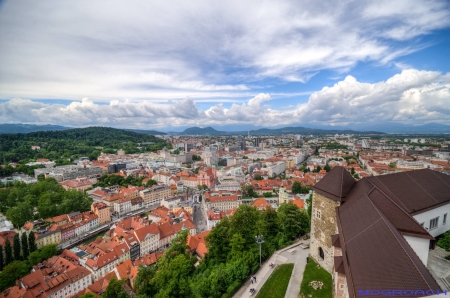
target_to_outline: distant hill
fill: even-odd
[[[226,134],[226,132],[222,132],[218,131],[211,127],[202,128],[198,127],[192,127],[184,130],[181,134],[192,135],[204,135],[209,134],[213,135],[218,134]]]
[[[0,124],[0,133],[26,133],[42,131],[59,131],[63,130],[72,129],[69,127],[62,126],[56,125],[51,125],[49,124],[45,125],[23,124]]]
[[[301,127],[286,127],[274,129],[264,128],[254,130],[250,130],[250,135],[270,135],[293,134],[363,134],[382,134],[382,132],[371,131],[367,131],[363,132],[346,129],[347,130],[331,129],[320,129]],[[248,131],[219,131],[211,127],[202,128],[196,127],[192,127],[185,130],[180,134],[191,135],[225,135],[248,134]]]
[[[118,149],[123,149],[127,153],[137,153],[145,151],[155,151],[161,149],[166,146],[170,148],[170,144],[161,139],[151,135],[124,130],[105,127],[89,127],[87,128],[79,128],[60,131],[47,131],[33,132],[25,134],[2,134],[0,145],[0,163],[5,163],[21,161],[30,159],[45,158],[67,162],[68,159],[73,160],[82,156],[87,156],[91,159],[96,159],[101,152],[108,153],[116,153]],[[40,150],[32,150],[30,146],[40,146]],[[138,147],[138,143],[150,143],[147,145]]]
[[[168,134],[163,132],[152,130],[146,130],[130,129],[125,129],[123,130],[130,131],[142,134],[157,135],[165,135]]]
[[[384,132],[389,133],[420,133],[418,134],[425,133],[450,133],[450,125],[448,125],[437,123],[430,123],[422,125],[413,125],[398,123],[392,123],[388,122],[386,123],[382,123],[374,124],[370,123],[354,124],[350,124],[346,127],[351,128],[356,128],[362,131],[371,130],[375,130]]]

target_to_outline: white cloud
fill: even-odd
[[[311,122],[322,122],[334,125],[355,122],[368,122],[399,121],[420,123],[433,122],[450,123],[450,73],[444,74],[438,72],[407,69],[385,81],[370,84],[361,82],[350,76],[332,86],[313,93],[307,102],[293,107],[281,107],[274,110],[269,104],[272,99],[270,94],[261,93],[241,104],[234,103],[228,108],[221,104],[217,104],[206,110],[199,109],[193,99],[187,97],[182,100],[171,100],[165,103],[138,102],[113,100],[107,105],[96,103],[87,98],[66,105],[58,104],[47,104],[19,98],[15,98],[0,104],[0,117],[4,123],[24,122],[22,123],[59,124],[77,126],[100,125],[119,127],[154,128],[172,126],[243,124],[252,124],[266,127]]]
[[[267,78],[291,82],[305,82],[320,71],[326,69],[346,71],[361,61],[373,61],[386,64],[425,46],[416,40],[415,46],[401,42],[450,26],[450,12],[448,2],[436,0],[411,4],[411,1],[342,1],[338,3],[281,0],[277,1],[182,1],[174,1],[134,1],[130,3],[122,1],[6,1],[0,11],[0,78],[0,98],[14,97],[76,100],[85,96],[100,101],[129,98],[133,100],[164,100],[189,96],[194,98],[225,99],[253,95],[254,85],[267,84]]]

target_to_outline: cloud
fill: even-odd
[[[348,71],[359,62],[371,61],[383,64],[395,62],[398,58],[428,46],[416,38],[450,26],[450,11],[447,1],[436,0],[411,4],[410,1],[383,2],[379,1],[342,1],[338,3],[281,0],[277,1],[223,1],[219,3],[204,1],[185,2],[180,0],[175,2],[135,1],[131,3],[120,1],[71,2],[63,1],[9,1],[4,3],[0,12],[0,78],[0,98],[16,97],[77,100],[86,96],[98,102],[129,98],[135,101],[177,99],[186,97],[215,99],[215,101],[254,94],[255,86],[287,82],[305,82],[322,70]]]
[[[333,123],[366,122],[370,121],[379,122],[396,120],[411,121],[417,120],[418,122],[429,121],[437,121],[450,122],[450,75],[431,71],[421,71],[413,69],[407,69],[385,81],[372,84],[359,82],[354,77],[350,76],[330,87],[324,87],[321,91],[315,92],[310,96],[309,101],[296,109],[295,114],[302,122],[313,121],[319,121]]]
[[[0,104],[0,117],[4,123],[21,123],[56,124],[78,126],[99,125],[134,128],[154,128],[172,126],[246,124],[269,127],[299,123],[318,122],[334,125],[358,122],[367,122],[402,121],[406,123],[420,123],[433,122],[450,123],[450,73],[444,74],[439,72],[408,69],[384,81],[373,83],[359,82],[354,76],[348,76],[334,85],[312,93],[307,103],[275,109],[270,107],[271,94],[260,93],[242,104],[233,103],[228,107],[222,104],[216,104],[205,110],[199,109],[192,98],[187,97],[182,100],[170,100],[165,103],[138,102],[111,100],[108,105],[96,103],[87,98],[66,105],[41,103],[27,99],[15,98]]]

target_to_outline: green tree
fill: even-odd
[[[14,259],[13,256],[11,244],[8,238],[5,243],[5,266],[6,266],[12,262],[13,262]]]
[[[353,175],[355,174],[355,169],[352,167],[350,172],[352,176]]]
[[[25,224],[29,219],[33,218],[33,207],[24,201],[23,203],[18,203],[16,207],[15,208],[11,208],[7,211],[6,215],[9,220],[11,220],[11,221],[16,228],[19,228]]]
[[[206,238],[206,243],[208,248],[208,252],[207,257],[209,262],[213,265],[227,262],[226,261],[230,250],[230,248],[228,244],[230,239],[229,232],[231,224],[229,219],[230,218],[226,217],[218,223],[211,231]]]
[[[151,179],[147,181],[145,185],[145,187],[151,187],[152,185],[156,185],[157,183],[158,182],[152,179]]]
[[[35,243],[35,235],[34,231],[31,231],[28,236],[28,249],[30,254],[36,250],[37,248],[36,244]]]
[[[3,265],[4,263],[3,256],[3,248],[1,244],[0,246],[0,273],[3,269]]]
[[[298,181],[294,181],[292,185],[292,193],[297,194],[301,193],[302,191],[301,183]]]
[[[19,234],[15,234],[13,240],[14,246],[13,244],[14,259],[17,260],[21,260],[21,252],[20,241]]]
[[[242,256],[242,255],[244,251],[245,240],[240,233],[235,233],[237,234],[233,234],[230,240],[231,251],[229,255],[229,259],[236,259]]]
[[[25,261],[28,257],[28,256],[30,253],[28,249],[28,240],[27,233],[22,233],[21,241],[22,251],[23,257]]]
[[[257,209],[253,207],[246,205],[240,205],[233,216],[231,217],[230,222],[230,232],[229,230],[230,236],[236,233],[240,233],[245,240],[245,248],[248,249],[254,244],[254,237],[257,232],[257,223],[259,219],[259,213]]]
[[[0,272],[0,291],[2,291],[14,285],[14,284],[16,280],[21,278],[29,273],[31,268],[30,268],[26,262],[16,260],[9,264],[5,266],[2,272]]]
[[[325,164],[324,171],[325,169],[327,173],[328,172],[332,169],[331,168],[328,164],[326,166]]]
[[[437,245],[442,248],[446,250],[446,251],[450,251],[450,232],[448,231],[444,233],[441,238],[437,241]]]
[[[151,281],[155,275],[158,267],[154,266],[146,267],[140,266],[139,269],[134,285],[134,289],[135,289],[138,295],[142,295],[146,297],[152,297],[156,295],[155,287],[151,285]]]
[[[301,235],[305,234],[309,229],[309,218],[306,211],[302,210],[295,205],[291,202],[281,204],[278,209],[278,213],[279,217],[280,227],[284,235],[288,240],[292,240]]]
[[[321,166],[317,166],[316,171],[319,172],[322,170]]]
[[[109,283],[106,290],[101,296],[103,298],[128,298],[131,296],[125,290],[123,286],[126,281],[127,280],[119,280],[119,281],[115,278],[113,277],[109,282]]]
[[[263,180],[263,177],[262,176],[258,174],[259,175],[255,175],[254,180]]]
[[[82,298],[97,298],[97,296],[91,292],[88,292],[86,293],[79,297]]]
[[[305,201],[307,204],[307,212],[311,223],[312,213],[312,195],[311,193]]]

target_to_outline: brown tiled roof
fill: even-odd
[[[403,237],[376,206],[372,202],[366,194],[353,202],[350,207],[342,210],[338,209],[338,222],[340,241],[343,252],[343,262],[348,284],[350,297],[357,297],[358,290],[375,289],[418,290],[430,289],[435,290],[440,288],[425,266]]]
[[[450,176],[428,169],[418,170],[387,175],[370,177],[370,182],[376,186],[382,191],[384,191],[409,213],[412,214],[417,213],[426,209],[450,202]]]
[[[316,184],[313,188],[315,191],[324,195],[327,197],[337,201],[344,201],[351,190],[356,181],[346,169],[340,166],[336,166]]]
[[[413,172],[393,174],[377,177],[364,178],[354,185],[343,204],[337,208],[337,219],[339,231],[339,239],[335,235],[331,236],[333,245],[342,247],[342,266],[339,259],[335,259],[335,267],[340,273],[343,268],[347,278],[350,297],[357,297],[358,290],[375,289],[420,290],[436,290],[440,288],[425,266],[403,236],[410,236],[434,240],[432,236],[411,216],[412,206],[424,209],[450,202],[448,186],[448,176],[428,170],[418,170]],[[415,190],[416,194],[410,193],[409,188]]]

